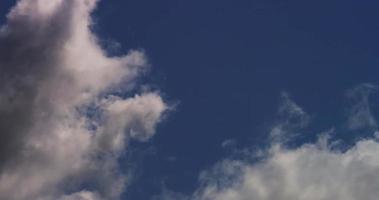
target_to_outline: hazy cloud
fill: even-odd
[[[374,117],[371,112],[369,101],[370,94],[371,94],[377,90],[377,87],[371,84],[362,84],[360,85],[355,87],[347,92],[347,96],[349,100],[351,105],[352,105],[348,111],[348,124],[347,124],[349,129],[354,130],[362,128],[375,128],[377,125],[376,119]]]

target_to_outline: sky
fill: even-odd
[[[379,194],[379,137],[377,117],[379,113],[378,79],[379,25],[378,2],[373,0],[354,1],[346,0],[313,1],[239,0],[98,0],[5,0],[0,2],[0,135],[0,199],[19,200],[33,199],[40,200],[248,200],[375,200]]]

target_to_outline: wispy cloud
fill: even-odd
[[[291,140],[299,134],[296,132],[307,126],[310,122],[310,116],[298,105],[291,99],[288,93],[284,92],[281,95],[281,99],[277,115],[278,115],[278,119],[275,123],[270,132],[270,140],[279,142],[284,143]]]
[[[352,106],[348,109],[348,121],[347,125],[349,129],[354,130],[364,128],[375,128],[377,125],[376,119],[374,117],[371,112],[369,101],[369,98],[372,93],[376,92],[377,88],[375,85],[369,84],[362,84],[355,87],[347,92],[347,96]]]

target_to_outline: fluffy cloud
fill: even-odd
[[[229,160],[224,161],[211,172],[212,176],[203,175],[207,181],[206,185],[197,192],[194,199],[209,200],[277,200],[291,200],[295,199],[304,200],[376,200],[379,194],[378,188],[379,184],[379,159],[378,155],[379,149],[379,143],[375,140],[362,140],[346,152],[334,151],[317,144],[308,144],[296,149],[288,149],[277,147],[272,148],[267,158],[257,163],[252,164],[241,161]],[[217,177],[232,177],[229,179],[221,180]]]
[[[251,158],[245,160],[227,159],[221,161],[212,168],[203,172],[200,177],[200,185],[196,192],[189,197],[185,197],[181,199],[204,200],[329,200],[374,200],[378,198],[379,194],[379,141],[377,137],[359,140],[347,150],[339,150],[334,142],[330,142],[330,136],[326,133],[321,135],[316,143],[305,144],[295,148],[288,148],[285,144],[287,140],[273,140],[271,145],[267,150],[257,153],[252,151]],[[308,120],[307,114],[285,94],[278,113],[283,117],[275,127],[282,135],[304,126]],[[363,98],[359,98],[352,108],[349,119],[358,118],[357,113],[370,113],[365,92]],[[172,193],[166,192],[165,196],[171,197]],[[370,126],[371,124],[364,124],[358,123],[363,126]],[[363,90],[354,89],[355,92]],[[365,117],[363,121],[368,122]],[[286,114],[282,115],[284,110]],[[298,120],[290,120],[294,118]]]
[[[167,107],[157,92],[146,92],[130,98],[114,96],[116,90],[126,92],[129,86],[148,65],[143,52],[133,51],[123,56],[111,57],[99,46],[96,36],[89,30],[92,24],[90,13],[96,6],[97,0],[20,0],[7,16],[7,23],[0,28],[0,130],[1,135],[0,146],[0,199],[22,200],[27,199],[50,200],[54,199],[71,200],[86,200],[117,199],[124,188],[126,178],[119,170],[117,160],[130,139],[146,140],[154,135],[156,125],[160,120]],[[85,190],[88,186],[92,191]]]

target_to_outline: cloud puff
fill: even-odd
[[[111,57],[99,46],[96,36],[91,31],[91,12],[96,6],[97,0],[20,0],[7,16],[7,22],[0,29],[0,150],[0,199],[22,200],[27,199],[50,200],[54,199],[71,200],[86,200],[117,199],[124,188],[126,178],[119,170],[117,160],[130,139],[146,140],[154,135],[156,125],[160,120],[167,107],[157,92],[146,92],[130,98],[117,97],[115,91],[127,92],[128,87],[148,65],[144,53],[137,51],[132,51],[123,56]]]
[[[325,200],[376,200],[379,195],[379,143],[378,138],[362,139],[346,150],[339,150],[329,138],[327,134],[321,134],[317,142],[306,144],[293,148],[286,147],[285,141],[273,140],[271,146],[263,154],[254,159],[226,159],[221,161],[212,168],[201,173],[199,187],[193,195],[181,199],[204,200]],[[287,110],[288,120],[281,120],[282,127],[289,127],[292,132],[295,127],[302,128],[304,124],[302,119],[306,119],[307,114],[286,95],[279,110]],[[353,110],[363,107],[358,100],[357,105],[353,105]],[[356,117],[356,112],[352,112],[352,118]],[[298,120],[291,120],[295,116]],[[369,103],[364,100],[364,104]],[[250,155],[254,157],[254,152]],[[169,191],[166,195],[170,196]]]

